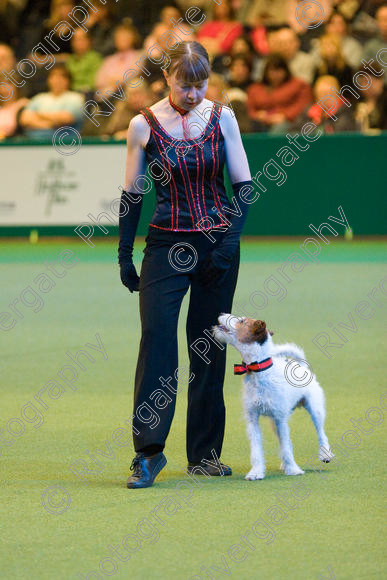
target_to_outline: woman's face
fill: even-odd
[[[68,77],[60,71],[52,71],[48,78],[48,86],[51,92],[55,94],[61,94],[69,90],[70,84]]]
[[[286,72],[283,68],[278,68],[270,67],[267,72],[267,77],[268,81],[271,86],[276,87],[280,85],[284,82],[286,76]]]
[[[233,62],[230,68],[231,76],[233,81],[241,83],[249,80],[250,74],[249,68],[246,64],[243,59],[237,59],[233,61]]]
[[[327,24],[326,28],[329,33],[336,34],[340,36],[345,36],[346,34],[346,23],[343,17],[339,14],[336,14],[332,16],[331,21]]]
[[[192,110],[203,100],[207,91],[208,83],[208,78],[204,81],[199,81],[196,83],[186,83],[180,79],[176,79],[176,72],[169,76],[164,70],[164,74],[167,83],[171,90],[171,97],[173,102],[177,105],[187,110]]]
[[[134,36],[132,32],[128,30],[122,29],[118,29],[114,35],[114,41],[117,51],[122,52],[132,49],[134,46]]]

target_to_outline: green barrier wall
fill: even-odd
[[[259,198],[251,205],[247,222],[244,231],[245,235],[265,236],[314,235],[309,228],[310,223],[317,227],[331,216],[340,219],[339,206],[341,206],[355,235],[386,235],[385,215],[387,131],[375,136],[365,136],[354,132],[321,137],[310,143],[307,150],[301,151],[293,144],[290,148],[297,154],[298,159],[283,147],[291,146],[286,137],[261,134],[244,135],[243,139],[253,177],[259,172],[271,175],[272,179],[264,175],[259,176],[260,183],[268,190],[264,191],[255,186]],[[145,196],[138,234],[145,235],[155,206],[155,194],[153,190]],[[41,235],[76,235],[72,227],[47,226],[37,228]],[[0,235],[26,235],[35,226],[31,223],[31,227],[0,227]],[[118,234],[118,227],[107,226],[111,234]],[[83,147],[100,142],[84,139]],[[306,141],[301,136],[298,141],[301,147],[306,147]],[[25,141],[15,144],[15,155],[17,145],[27,145]],[[95,228],[95,236],[104,234]],[[286,181],[280,174],[281,169],[286,175]],[[342,227],[337,224],[338,232],[343,233]],[[229,193],[233,192],[227,179]]]

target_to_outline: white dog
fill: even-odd
[[[271,337],[272,333],[267,330],[265,322],[244,317],[237,317],[230,314],[221,314],[218,319],[219,325],[212,328],[214,337],[220,342],[231,344],[242,354],[243,363],[234,366],[234,374],[245,374],[244,383],[244,405],[247,422],[247,431],[251,445],[251,460],[252,468],[244,479],[251,480],[264,479],[265,467],[261,433],[259,425],[259,415],[265,415],[273,419],[279,439],[282,460],[281,467],[287,475],[301,475],[305,473],[295,462],[289,433],[288,420],[296,406],[303,406],[310,414],[318,435],[319,447],[319,459],[324,462],[329,462],[333,457],[324,429],[325,411],[324,393],[316,379],[311,373],[303,351],[297,345],[289,343],[275,346]],[[304,370],[301,379],[291,374],[291,365]]]

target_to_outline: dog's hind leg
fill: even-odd
[[[251,451],[251,470],[246,474],[245,479],[248,480],[259,480],[264,478],[265,474],[265,466],[261,432],[259,424],[259,416],[256,410],[251,410],[251,409],[246,412],[247,422],[247,433],[250,441]]]
[[[327,436],[324,429],[325,415],[325,400],[323,391],[319,385],[315,386],[313,391],[307,394],[304,399],[304,405],[311,417],[317,432],[319,444],[319,460],[326,463],[330,462],[334,455],[331,450]]]
[[[288,418],[284,419],[275,419],[275,423],[278,436],[280,442],[281,456],[282,462],[281,466],[284,470],[286,475],[301,475],[305,473],[296,463],[294,458],[292,444],[290,439],[290,435],[288,423]]]

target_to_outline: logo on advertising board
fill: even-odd
[[[65,163],[62,158],[61,160],[49,160],[46,169],[38,173],[35,186],[35,195],[45,197],[45,208],[44,212],[46,216],[51,216],[55,205],[64,204],[69,204],[70,195],[77,191],[79,184],[75,171],[70,171],[65,168]]]

